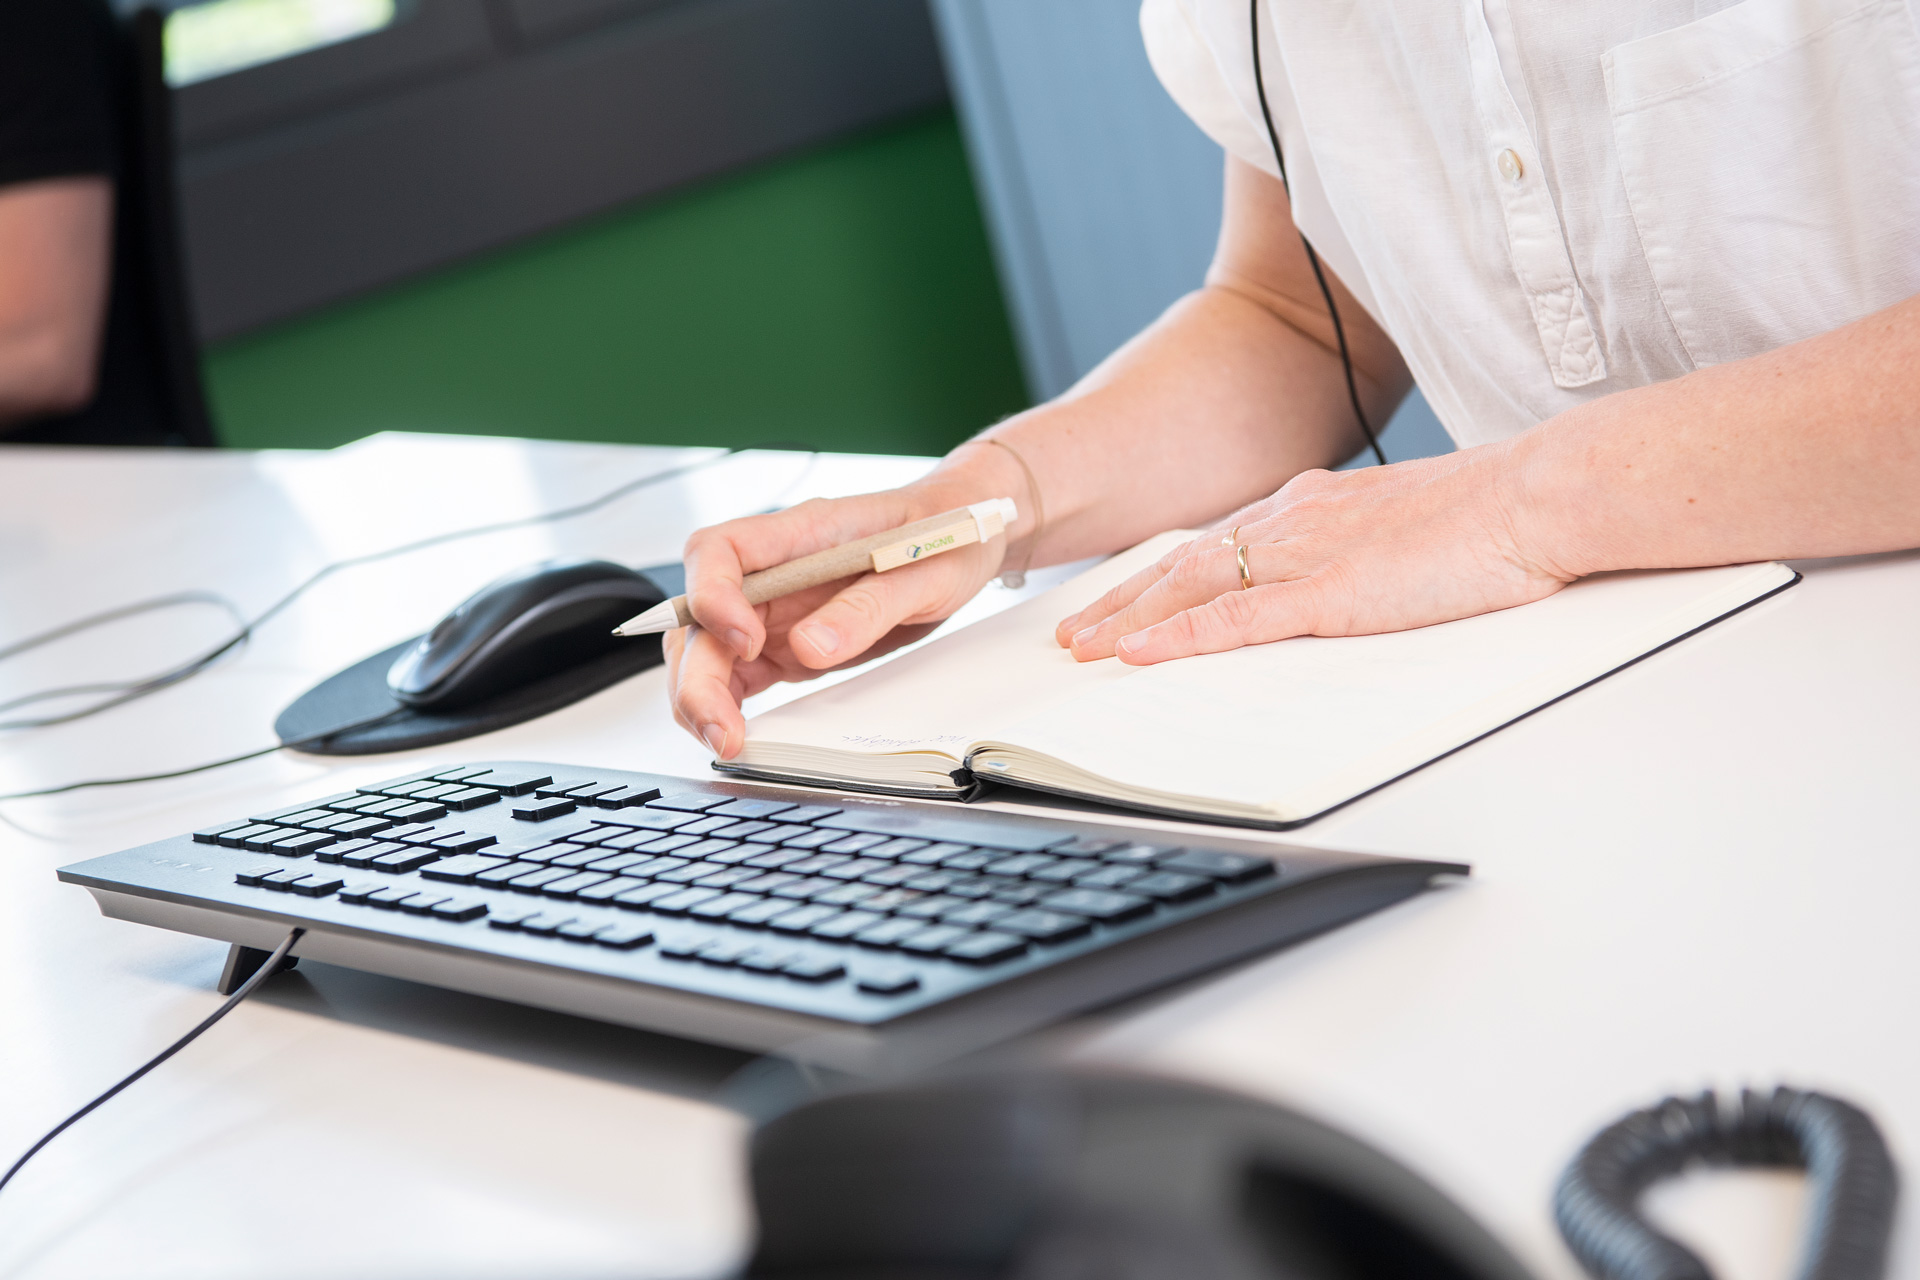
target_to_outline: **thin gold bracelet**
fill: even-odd
[[[1025,551],[1020,569],[1004,570],[999,578],[1001,585],[1010,589],[1018,589],[1024,585],[1027,571],[1030,567],[1038,540],[1045,525],[1044,505],[1035,474],[1019,451],[1004,441],[991,436],[980,436],[974,441],[995,445],[1003,449],[1012,456],[1024,474],[1032,501],[1035,521],[1034,528],[1025,542]]]

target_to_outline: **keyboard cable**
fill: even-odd
[[[28,1162],[62,1133],[172,1057],[222,1019],[276,971],[306,930],[295,927],[262,965],[212,1013],[176,1041],[63,1120],[32,1145],[0,1178],[0,1192],[6,1187]]]

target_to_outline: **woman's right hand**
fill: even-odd
[[[780,681],[808,679],[840,666],[871,658],[917,639],[964,604],[998,573],[1009,542],[1027,534],[1030,516],[1024,509],[1007,535],[879,574],[868,573],[754,606],[740,590],[744,575],[988,498],[1024,494],[1022,477],[995,457],[1003,450],[974,448],[956,455],[923,480],[903,488],[841,499],[812,499],[782,512],[732,521],[696,531],[686,545],[687,596],[696,625],[667,633],[664,643],[674,718],[724,760],[737,755],[745,739],[741,700]]]

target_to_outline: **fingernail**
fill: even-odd
[[[1078,631],[1072,638],[1072,646],[1077,647],[1085,645],[1093,638],[1099,627],[1095,626]]]
[[[1116,647],[1118,651],[1131,654],[1140,648],[1143,642],[1136,635],[1129,635],[1121,638],[1117,643]]]
[[[725,742],[725,731],[717,724],[708,724],[702,727],[701,734],[702,738],[716,757],[721,756]]]
[[[746,633],[740,629],[736,628],[726,631],[724,639],[729,646],[741,659],[746,660],[750,658],[750,640]]]
[[[839,648],[841,641],[837,633],[830,628],[820,624],[813,624],[797,629],[794,634],[823,656],[830,656]]]

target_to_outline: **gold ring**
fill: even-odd
[[[1240,525],[1235,525],[1222,540],[1221,545],[1230,547],[1234,545]]]
[[[1251,590],[1253,584],[1250,573],[1248,561],[1248,547],[1245,543],[1237,547],[1236,558],[1243,590]]]

